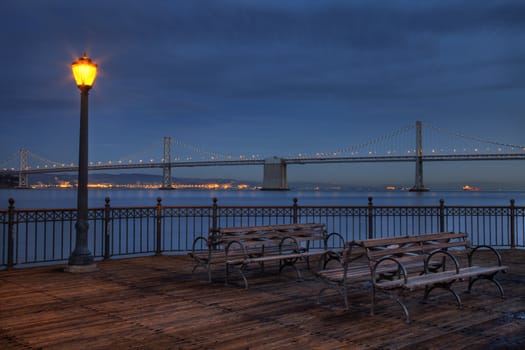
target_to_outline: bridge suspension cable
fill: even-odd
[[[56,167],[63,166],[66,164],[63,162],[59,162],[50,160],[46,158],[28,150],[26,150],[28,155],[35,159],[44,163],[44,165],[51,165],[52,167]]]
[[[18,164],[18,159],[19,155],[18,153],[14,153],[10,155],[9,154],[8,158],[3,161],[0,165],[0,169],[12,168],[14,166],[12,165]]]
[[[157,151],[158,152],[160,148],[158,142],[153,142],[147,146],[146,147],[146,148],[140,151],[120,157],[117,161],[118,162],[128,162],[146,157],[146,156],[150,158],[153,153],[153,151]]]
[[[185,143],[177,139],[173,139],[173,142],[174,146],[191,151],[192,152],[208,157],[212,160],[223,159],[231,159],[236,157],[229,155],[227,155],[215,152],[211,152],[204,150],[200,147]]]
[[[324,156],[328,155],[333,156],[341,156],[345,154],[354,154],[364,149],[368,149],[372,146],[387,142],[388,141],[393,141],[399,139],[399,136],[406,134],[410,131],[416,128],[413,124],[388,133],[382,135],[365,142],[349,146],[339,149],[335,151],[327,152],[319,152],[314,154],[317,156]],[[396,151],[399,147],[390,145],[390,149],[385,153],[391,153]],[[410,139],[410,146],[409,150],[414,150],[414,140]],[[303,154],[302,157],[307,157],[307,154]],[[369,153],[375,153],[374,151]]]
[[[466,135],[462,133],[435,126],[431,124],[427,123],[425,125],[434,130],[441,132],[467,140],[497,146],[523,150],[525,151],[525,146],[518,145],[507,143],[498,142],[491,140],[489,140],[478,137]]]

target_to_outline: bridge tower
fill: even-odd
[[[171,141],[172,141],[171,137],[164,137],[164,149],[163,166],[163,170],[162,185],[160,189],[173,189],[172,185],[171,166]]]
[[[285,161],[280,158],[274,157],[265,160],[264,166],[264,170],[263,185],[262,190],[288,190],[287,176],[286,165]]]
[[[416,156],[415,179],[415,185],[409,190],[411,191],[422,192],[429,191],[429,188],[426,188],[423,183],[423,161],[422,156],[423,158],[422,135],[422,121],[416,121]]]
[[[29,188],[29,184],[28,175],[29,174],[21,172],[24,170],[27,170],[29,166],[28,163],[28,155],[29,151],[27,149],[21,148],[19,151],[19,175],[18,188]]]

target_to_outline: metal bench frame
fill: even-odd
[[[258,226],[222,228],[206,237],[196,237],[192,247],[192,252],[188,254],[194,259],[195,263],[192,273],[199,268],[204,268],[208,274],[208,281],[212,282],[212,265],[225,265],[225,283],[229,284],[230,269],[234,268],[239,272],[244,282],[244,286],[248,289],[248,283],[245,272],[250,264],[258,264],[264,272],[265,262],[279,261],[279,273],[287,266],[292,267],[296,272],[298,280],[302,279],[301,271],[295,265],[298,260],[305,260],[310,269],[310,257],[324,254],[328,249],[329,242],[336,240],[341,242],[344,248],[344,238],[338,233],[327,234],[324,224],[316,223],[306,223],[304,224],[290,224]],[[323,246],[318,249],[312,249],[312,243],[317,241]],[[325,259],[335,259],[338,257],[329,255]],[[206,249],[197,249],[202,246],[204,240]]]
[[[363,264],[351,266],[349,258],[342,259],[343,267],[336,269],[319,271],[317,275],[325,285],[318,294],[318,302],[320,302],[321,295],[326,289],[334,288],[343,298],[348,310],[348,285],[359,279],[365,279],[367,276],[371,286],[371,315],[374,314],[377,301],[376,294],[379,290],[389,295],[402,307],[406,322],[410,324],[410,316],[408,308],[403,299],[412,292],[419,289],[425,289],[423,300],[427,300],[429,295],[435,288],[447,289],[454,297],[459,308],[462,304],[460,296],[452,288],[453,284],[458,281],[469,280],[467,292],[471,292],[473,284],[480,280],[488,280],[495,284],[499,291],[501,298],[505,296],[501,285],[495,278],[497,273],[506,271],[509,267],[502,265],[500,254],[492,247],[483,245],[472,248],[465,233],[433,233],[414,236],[375,239],[350,242],[345,256],[350,256],[352,250],[356,247],[366,254],[368,262],[368,272]],[[489,250],[494,254],[495,262],[488,265],[474,265],[475,253],[482,249]],[[465,267],[460,264],[460,258],[466,258],[468,263]]]

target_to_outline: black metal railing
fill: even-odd
[[[296,198],[290,206],[220,206],[215,198],[210,206],[163,206],[159,197],[155,206],[145,207],[111,207],[110,199],[106,198],[104,207],[89,209],[89,249],[97,259],[108,259],[118,257],[172,253],[184,253],[190,250],[195,238],[223,227],[315,222],[325,223],[329,232],[339,232],[347,240],[409,235],[434,232],[467,232],[474,244],[484,244],[502,248],[525,248],[525,207],[516,207],[513,199],[508,206],[446,206],[443,199],[435,206],[375,206],[371,197],[365,206],[300,206]],[[0,210],[1,231],[0,268],[7,268],[66,262],[74,247],[77,209],[15,209],[15,201],[10,198],[8,210]]]

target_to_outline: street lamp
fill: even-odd
[[[89,227],[88,218],[88,93],[94,84],[97,73],[97,66],[84,52],[84,56],[72,63],[72,70],[77,86],[81,92],[80,125],[78,173],[77,200],[78,219],[75,225],[76,231],[76,239],[75,248],[70,257],[66,271],[73,272],[89,272],[97,269],[94,260],[93,254],[89,251],[88,244],[88,231]]]

